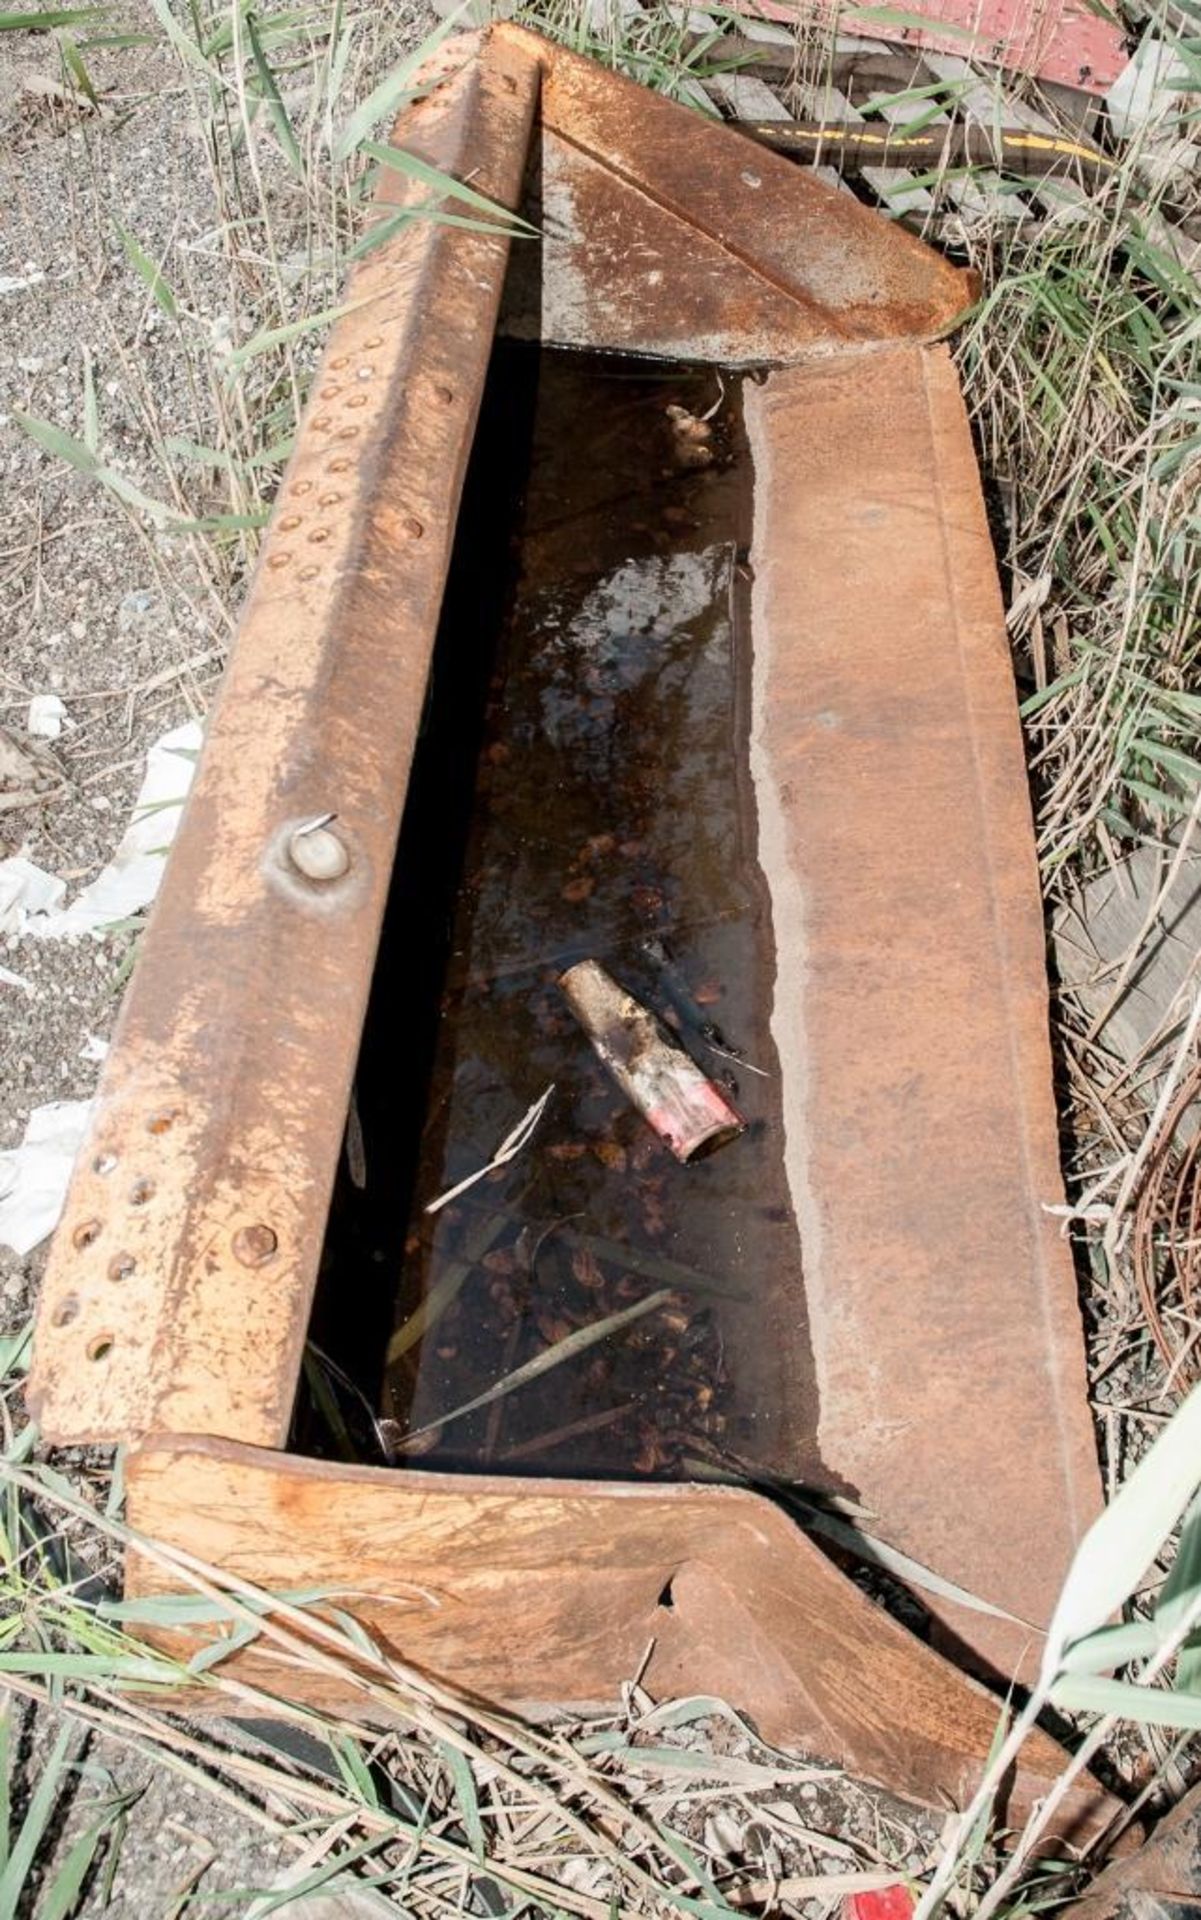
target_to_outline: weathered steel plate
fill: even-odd
[[[507,239],[417,220],[367,254],[353,275],[276,506],[192,793],[101,1084],[98,1107],[43,1284],[30,1396],[47,1433],[68,1441],[174,1426],[281,1445],[286,1434],[456,516],[509,248]],[[537,92],[538,65],[521,45],[496,44],[486,62],[466,59],[462,45],[444,54],[452,75],[405,118],[405,145],[505,205],[517,206]],[[313,883],[291,865],[287,843],[296,828],[330,813],[350,861],[343,878]],[[428,188],[388,169],[380,197],[385,209],[428,198]]]
[[[771,375],[747,401],[756,472],[753,767],[778,956],[773,1026],[784,1076],[787,1169],[803,1245],[823,1459],[846,1479],[895,1544],[1021,1620],[1044,1626],[1076,1542],[1101,1503],[1072,1258],[1048,1205],[1062,1199],[1052,1087],[1043,927],[1020,731],[1000,595],[967,420],[947,351],[898,346]],[[942,1606],[956,1633],[1005,1671],[1033,1647],[1029,1632]]]
[[[798,175],[784,156],[749,149],[737,134],[521,29],[505,26],[497,31],[510,46],[541,50],[544,66],[541,112],[542,248],[525,265],[540,276],[532,327],[545,342],[707,360],[728,366],[789,362],[851,342],[939,336],[960,316],[973,296],[973,281],[909,234],[812,175]]]
[[[776,19],[795,25],[799,17],[836,24],[839,32],[900,41],[906,45],[968,57],[984,64],[1001,66],[1087,92],[1103,94],[1127,62],[1122,33],[1116,18],[1083,0],[910,0],[898,22],[874,11],[857,18],[854,10],[840,9],[825,0],[738,0],[732,10],[753,17]]]
[[[816,1754],[928,1805],[963,1805],[976,1784],[997,1730],[998,1701],[877,1608],[767,1498],[738,1488],[545,1481],[431,1473],[410,1476],[271,1456],[243,1446],[163,1437],[132,1452],[126,1485],[131,1525],[278,1592],[310,1585],[334,1589],[385,1652],[486,1699],[521,1705],[613,1703],[635,1671],[656,1698],[716,1693],[748,1712],[768,1743]],[[363,1711],[353,1683],[273,1661],[261,1642],[228,1666],[249,1683],[351,1714]],[[998,1815],[1019,1822],[1061,1769],[1065,1755],[1046,1735],[1033,1735]],[[1072,1789],[1054,1830],[1065,1838],[1092,1834],[1116,1812],[1114,1802],[1086,1775]],[[131,1594],[170,1586],[161,1568],[135,1557],[128,1573]]]

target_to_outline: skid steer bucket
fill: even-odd
[[[1072,1269],[1048,1205],[1060,1198],[1039,897],[1017,713],[980,485],[945,334],[973,297],[966,277],[899,228],[729,132],[519,28],[447,42],[392,142],[515,217],[431,218],[429,173],[382,166],[375,229],[317,371],[43,1283],[29,1398],[56,1441],[133,1440],[126,1482],[133,1526],[273,1588],[337,1587],[380,1641],[414,1664],[500,1701],[611,1701],[651,1646],[646,1686],[728,1695],[763,1731],[935,1805],[963,1796],[992,1741],[999,1707],[981,1680],[1028,1672],[1073,1547],[1100,1503]],[[606,1075],[556,983],[592,960],[717,1087],[724,1120],[710,1156],[678,1164]],[[797,1488],[854,1503],[864,1529],[936,1574],[924,1640],[872,1604],[796,1522]],[[306,1350],[369,1409],[360,1448],[331,1438],[300,1385]],[[529,1145],[485,1180],[463,1183],[552,1082]],[[1017,1812],[1062,1758],[1039,1736],[1012,1787]],[[297,1692],[325,1684],[247,1648],[245,1672]],[[1064,1806],[1067,1825],[1095,1825],[1107,1803],[1086,1780]],[[133,1559],[131,1591],[163,1578]]]

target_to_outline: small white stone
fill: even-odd
[[[65,704],[56,693],[35,695],[30,702],[27,720],[27,730],[32,736],[54,741],[60,737],[67,714]]]

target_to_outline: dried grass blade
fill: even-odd
[[[633,1305],[577,1330],[558,1341],[471,1400],[411,1433],[400,1444],[401,1451],[426,1434],[441,1429],[531,1382],[557,1366],[572,1359],[649,1312],[654,1311],[672,1298],[671,1289],[660,1289]]]
[[[486,1176],[509,1162],[521,1152],[532,1137],[554,1090],[554,1082],[543,1093],[501,1143],[491,1161],[447,1190],[426,1206],[426,1214],[434,1214],[465,1192]]]

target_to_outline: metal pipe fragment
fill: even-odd
[[[655,1016],[623,989],[597,962],[587,959],[562,974],[558,983],[575,1017],[587,1033],[599,1058],[635,1107],[681,1162],[685,1163],[739,1135],[746,1124],[718,1088],[679,1046],[668,1039]]]
[[[840,165],[852,172],[867,166],[898,169],[983,167],[1026,178],[1068,173],[1092,184],[1116,172],[1119,160],[1085,141],[1015,126],[996,129],[977,122],[940,123],[916,130],[899,129],[886,123],[834,121],[738,120],[729,123],[736,131],[795,160],[816,165]]]

